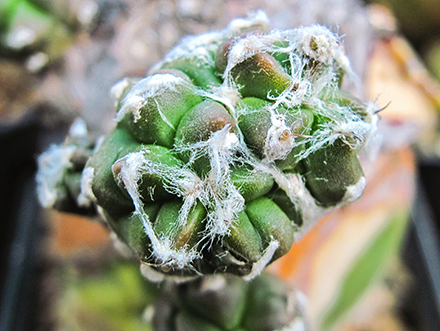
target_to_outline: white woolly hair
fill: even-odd
[[[214,133],[210,139],[191,146],[193,157],[208,156],[211,161],[211,170],[208,176],[202,180],[190,169],[191,161],[187,167],[170,166],[148,160],[148,149],[128,154],[117,162],[120,167],[117,180],[123,183],[127,191],[133,200],[136,212],[141,218],[144,226],[145,232],[151,241],[154,255],[160,265],[167,265],[180,268],[190,267],[191,262],[196,258],[200,257],[197,245],[191,248],[185,247],[177,249],[172,240],[173,233],[159,236],[155,233],[148,215],[144,212],[142,199],[140,195],[138,185],[143,174],[153,174],[160,177],[166,190],[171,193],[182,198],[183,202],[178,218],[177,223],[183,226],[187,220],[192,207],[199,201],[203,204],[208,211],[205,227],[204,237],[201,242],[207,239],[213,240],[217,237],[226,235],[237,216],[244,208],[244,200],[230,178],[230,163],[233,159],[231,155],[239,145],[239,141],[236,135],[230,132],[230,125]],[[185,150],[185,146],[181,146],[180,150]]]
[[[151,99],[167,91],[176,91],[176,87],[179,85],[183,85],[190,89],[195,88],[188,82],[182,78],[169,73],[162,74],[155,74],[142,79],[135,83],[123,100],[121,108],[118,112],[115,120],[119,122],[124,118],[127,113],[132,113],[134,117],[134,121],[136,122],[141,118],[140,109]],[[128,82],[121,81],[120,83],[116,84],[114,93],[118,93],[118,90]],[[166,117],[162,114],[160,114],[164,120],[169,126],[173,127]],[[120,87],[119,84],[123,84]],[[158,107],[159,111],[160,107]]]
[[[197,59],[200,65],[206,64],[211,66],[214,65],[214,60],[213,55],[217,50],[218,46],[227,39],[235,35],[243,29],[249,28],[254,26],[258,26],[265,28],[269,22],[267,15],[262,11],[260,10],[250,14],[247,18],[238,18],[231,21],[225,29],[216,31],[212,31],[199,35],[187,36],[165,56],[163,60],[152,67],[149,72],[153,73],[157,71],[166,64],[174,61],[178,59],[187,59],[185,58]]]
[[[299,145],[308,146],[298,157],[299,161],[325,145],[331,144],[339,138],[345,139],[354,149],[363,146],[377,133],[375,107],[367,107],[367,117],[363,118],[353,112],[350,106],[341,106],[329,100],[325,101],[321,100],[323,92],[330,95],[338,89],[336,78],[340,70],[350,77],[354,76],[339,37],[327,28],[319,25],[314,25],[309,27],[301,27],[284,31],[274,30],[265,35],[250,33],[243,37],[234,40],[228,54],[228,63],[223,76],[223,82],[221,86],[197,92],[202,96],[215,100],[224,104],[233,118],[237,121],[239,116],[243,114],[243,109],[237,111],[236,106],[240,99],[239,87],[234,81],[231,75],[231,70],[238,64],[258,53],[283,53],[287,55],[289,67],[283,68],[290,77],[290,84],[280,95],[274,96],[269,93],[267,98],[273,102],[267,109],[270,113],[272,125],[269,129],[264,150],[265,159],[266,163],[285,158],[293,148]],[[304,137],[299,140],[294,138],[289,127],[285,123],[285,115],[278,112],[280,106],[289,109],[289,113],[301,111],[299,107],[304,104],[309,105],[317,115],[329,118],[328,122],[322,125],[309,137]],[[237,31],[229,27],[223,30],[215,32],[216,38],[211,34],[191,37],[199,41],[198,46],[217,48],[220,42],[225,40],[231,36],[231,31]],[[176,54],[177,50],[185,52],[194,44],[184,40],[170,54]],[[243,20],[252,26],[253,20],[248,18]],[[320,70],[310,70],[309,65],[315,65]],[[264,21],[260,13],[255,16],[261,18],[256,20]],[[245,108],[244,112],[253,112],[253,109]],[[291,137],[287,139],[279,139],[281,135]]]

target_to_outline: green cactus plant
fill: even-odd
[[[303,330],[306,326],[297,292],[291,290],[288,286],[272,275],[265,273],[248,283],[239,277],[230,275],[212,275],[181,284],[171,284],[163,290],[154,306],[154,313],[152,319],[153,328],[158,331],[174,330],[179,331],[251,331],[290,330],[294,329]]]
[[[365,180],[358,155],[375,137],[377,118],[375,105],[364,103],[340,89],[343,77],[351,74],[349,63],[337,36],[325,27],[316,25],[288,30],[265,32],[266,15],[259,12],[251,18],[233,21],[226,29],[186,38],[158,63],[144,79],[125,79],[116,84],[112,91],[116,107],[116,128],[95,145],[80,149],[83,156],[91,155],[81,169],[75,167],[71,157],[79,148],[77,143],[66,144],[61,149],[64,161],[50,169],[58,169],[58,175],[47,181],[44,163],[55,157],[50,151],[40,157],[40,195],[46,206],[63,207],[54,200],[77,201],[84,210],[95,204],[108,225],[141,262],[144,276],[161,280],[165,275],[185,277],[217,273],[231,273],[250,279],[261,273],[266,265],[287,253],[295,239],[300,237],[322,214],[360,198],[365,186]],[[68,178],[72,173],[81,174],[70,183]],[[48,195],[55,196],[56,200],[46,199]]]

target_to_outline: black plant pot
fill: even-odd
[[[405,263],[409,268],[414,279],[412,286],[401,306],[405,321],[416,330],[428,331],[435,330],[440,330],[440,236],[440,197],[439,193],[440,181],[440,159],[433,159],[419,158],[417,192],[411,215],[411,222],[403,250],[403,255]]]
[[[37,243],[39,230],[38,219],[40,208],[36,199],[35,173],[36,169],[35,158],[37,151],[37,140],[40,130],[39,122],[36,115],[32,114],[14,125],[0,125],[0,228],[0,287],[1,291],[0,314],[0,330],[29,330],[31,322],[34,299],[37,294],[38,282],[35,276],[37,256]]]
[[[44,222],[40,222],[41,210],[37,197],[35,176],[37,168],[36,162],[38,155],[48,147],[48,142],[61,141],[66,133],[67,125],[58,116],[47,114],[43,115],[47,107],[42,106],[45,110],[36,108],[30,111],[18,122],[11,124],[0,123],[0,273],[0,331],[27,330],[37,330],[43,308],[41,304],[41,280],[44,272],[40,252],[42,239],[45,235]],[[42,125],[44,116],[47,121],[47,116],[51,116],[50,125]]]

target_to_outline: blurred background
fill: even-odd
[[[112,129],[115,110],[109,97],[109,90],[118,81],[127,76],[145,77],[148,68],[157,62],[184,36],[224,28],[232,18],[245,16],[252,11],[263,9],[271,21],[271,28],[284,29],[317,23],[324,24],[342,36],[345,49],[359,78],[359,84],[347,84],[346,88],[364,100],[370,100],[385,108],[381,113],[382,147],[376,160],[364,160],[368,183],[366,195],[353,205],[320,221],[311,233],[293,247],[291,254],[272,267],[271,271],[309,296],[307,314],[312,321],[327,313],[338,318],[331,326],[336,330],[440,330],[440,260],[439,247],[440,197],[436,194],[440,183],[440,138],[438,124],[440,105],[440,3],[436,0],[289,0],[253,1],[188,0],[162,1],[105,0],[0,0],[0,180],[0,330],[150,330],[148,306],[152,303],[159,289],[141,278],[137,264],[115,251],[108,231],[98,222],[91,222],[85,217],[42,210],[37,202],[35,178],[37,156],[54,143],[62,143],[70,125],[79,116],[85,120],[92,136],[97,137]],[[392,243],[380,244],[380,234],[397,214],[400,233]],[[340,296],[352,271],[359,280],[346,297]],[[361,258],[369,262],[359,268]]]

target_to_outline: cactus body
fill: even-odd
[[[328,210],[356,199],[361,195],[365,183],[358,155],[377,129],[374,108],[340,90],[342,75],[350,70],[337,36],[324,27],[317,26],[265,33],[261,31],[249,31],[250,26],[261,26],[254,17],[233,23],[224,30],[186,38],[151,70],[151,75],[139,80],[128,80],[113,91],[117,107],[117,126],[96,148],[85,166],[81,180],[82,196],[96,203],[117,235],[151,271],[180,276],[216,273],[231,273],[252,278],[260,273],[265,265],[287,253],[294,241],[297,230],[313,221]],[[177,317],[182,330],[192,325],[191,318],[184,314]],[[75,191],[75,181],[69,185],[71,192]],[[61,176],[70,176],[73,170],[69,170]]]
[[[171,286],[164,291],[154,307],[153,326],[155,330],[204,331],[256,331],[306,329],[303,315],[295,293],[277,278],[266,274],[248,282],[238,277],[228,275],[224,277],[217,275],[205,277],[183,284]]]

